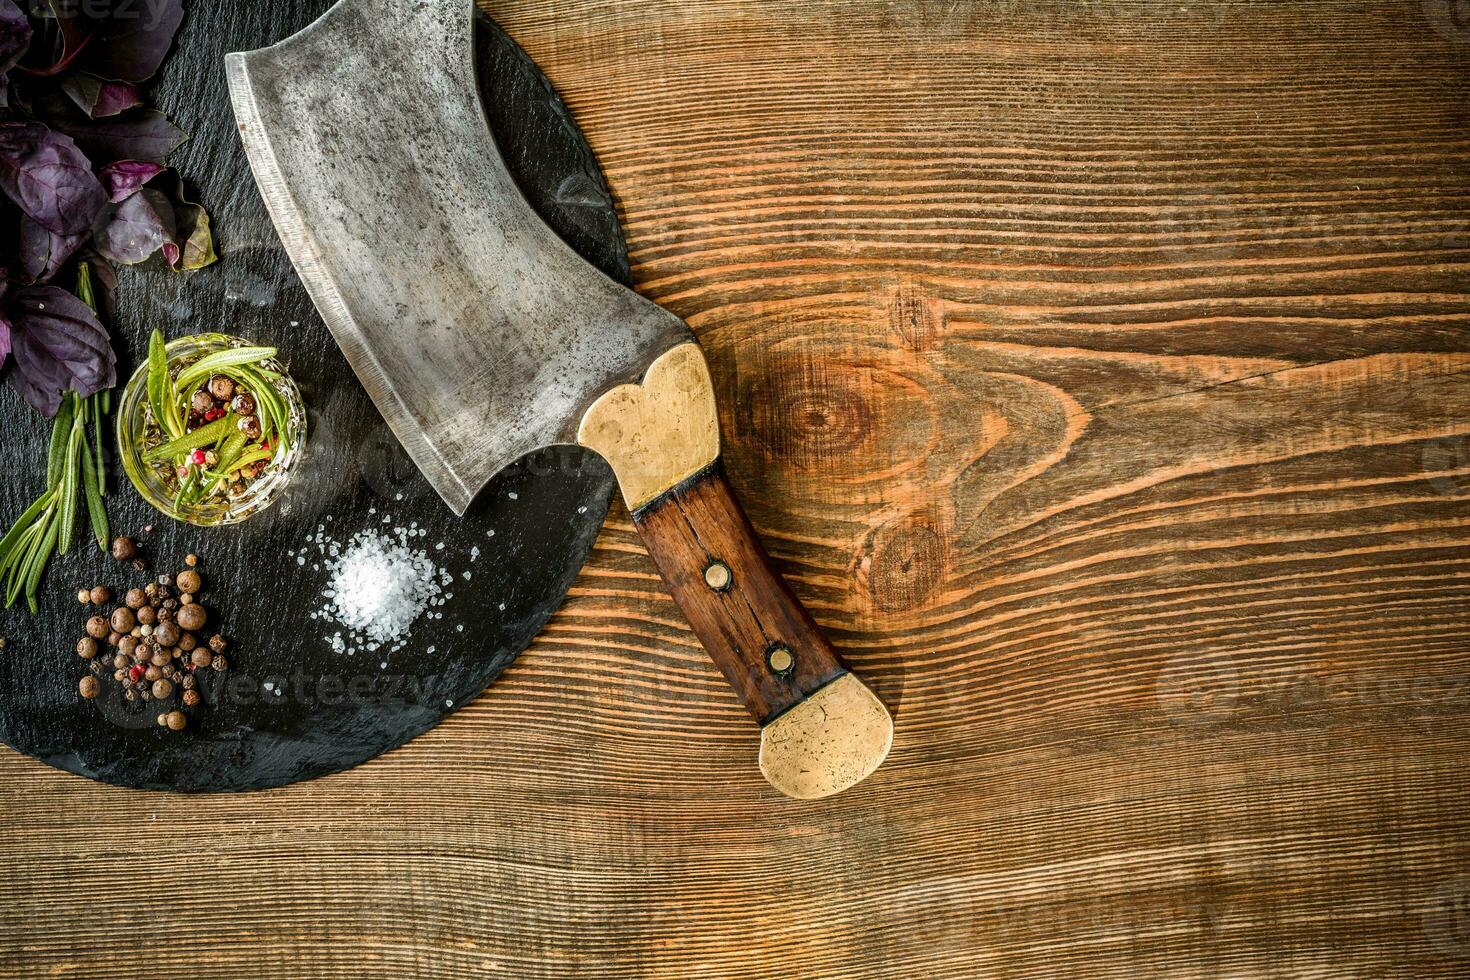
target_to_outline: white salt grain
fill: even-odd
[[[328,601],[321,611],[351,631],[353,641],[373,652],[410,634],[413,624],[441,594],[440,578],[447,574],[424,553],[407,547],[409,531],[400,527],[393,535],[370,530],[359,533],[342,550],[339,559],[337,545],[331,545],[330,582],[322,594]]]

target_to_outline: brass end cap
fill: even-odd
[[[861,782],[883,762],[892,746],[893,722],[888,710],[870,689],[852,673],[844,674],[763,727],[759,760],[761,771],[773,787],[795,799],[818,799],[839,793]]]

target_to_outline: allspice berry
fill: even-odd
[[[92,588],[89,593],[90,603],[97,605],[103,605],[111,601],[112,597],[112,592],[105,586],[99,585]]]
[[[203,607],[195,603],[188,603],[180,607],[176,616],[176,622],[183,630],[190,631],[201,629],[207,621],[207,615]]]
[[[136,546],[132,539],[126,536],[120,536],[114,539],[111,549],[112,556],[117,560],[124,561],[134,558],[137,552]]]
[[[98,652],[98,644],[97,639],[89,636],[79,640],[77,646],[77,653],[83,659],[90,660],[96,657]]]
[[[170,730],[177,731],[183,730],[187,724],[187,716],[181,711],[171,711],[166,718],[167,725]]]
[[[148,597],[144,590],[137,588],[133,588],[128,590],[125,596],[125,604],[130,608],[136,610],[148,604]]]
[[[184,691],[182,698],[182,702],[185,706],[190,707],[196,706],[200,703],[201,698],[197,690],[189,689]]]
[[[114,611],[111,618],[111,629],[117,632],[126,634],[131,632],[138,624],[134,612],[125,606]]]
[[[200,590],[202,583],[199,573],[191,569],[179,573],[176,578],[175,583],[181,593],[196,593]]]
[[[131,657],[138,647],[139,643],[138,639],[130,636],[124,636],[120,640],[117,646],[120,654]]]
[[[121,671],[125,670],[131,664],[131,660],[130,656],[119,653],[113,657],[113,667]]]
[[[153,666],[161,668],[166,667],[170,662],[172,658],[165,649],[160,648],[153,653],[150,661]]]
[[[172,683],[166,679],[161,678],[154,681],[152,687],[152,694],[155,699],[164,699],[170,696],[173,692],[174,688]]]
[[[191,662],[197,667],[209,667],[213,659],[211,654],[207,649],[201,648],[196,648],[191,655]]]
[[[157,617],[157,610],[151,606],[144,606],[136,611],[136,619],[139,624],[148,625],[155,624]]]
[[[89,637],[96,639],[102,639],[108,636],[110,631],[109,623],[107,619],[101,616],[95,616],[88,619],[86,626],[86,631]]]
[[[187,653],[193,651],[197,646],[197,638],[192,632],[184,632],[179,638],[177,642],[179,649]]]
[[[149,682],[155,682],[162,678],[162,671],[160,667],[150,665],[146,670],[143,677]]]
[[[224,402],[232,399],[236,392],[235,382],[227,376],[217,374],[212,377],[208,385],[209,392],[216,400]]]
[[[100,683],[96,677],[90,674],[81,678],[79,685],[79,691],[81,696],[86,699],[91,699],[96,698],[100,690]]]
[[[153,636],[154,640],[163,647],[172,647],[178,644],[181,636],[181,632],[176,624],[169,622],[163,622],[156,627]]]
[[[111,646],[115,647],[118,646],[124,637],[123,634],[114,631],[109,633],[107,639],[107,643]]]

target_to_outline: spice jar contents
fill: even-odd
[[[175,511],[213,499],[228,500],[245,496],[251,486],[271,471],[283,449],[290,449],[296,437],[290,407],[279,385],[285,376],[275,369],[275,347],[235,347],[170,366],[161,333],[155,332],[151,344],[148,372],[148,399],[139,459],[152,469],[172,497]]]
[[[88,673],[79,680],[78,693],[85,701],[98,699],[108,676],[121,687],[124,699],[130,703],[147,702],[157,704],[159,726],[170,731],[180,731],[188,727],[189,711],[204,704],[195,675],[200,670],[227,671],[229,664],[222,654],[229,644],[219,632],[201,633],[209,623],[209,612],[196,600],[205,583],[195,567],[199,558],[190,554],[189,567],[174,576],[164,575],[142,587],[125,590],[122,603],[104,615],[91,616],[86,622],[86,634],[76,643],[77,656],[87,664]],[[191,602],[181,606],[173,591],[173,585],[189,586]],[[106,592],[109,602],[114,592],[102,585],[86,591],[89,598]],[[108,654],[101,649],[104,642],[116,652]]]

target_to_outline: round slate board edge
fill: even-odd
[[[129,710],[109,678],[116,705],[83,702],[75,691],[82,663],[69,650],[85,616],[71,594],[81,585],[102,581],[124,589],[145,579],[92,549],[75,550],[49,569],[38,618],[19,611],[0,612],[0,634],[12,639],[0,659],[0,740],[61,770],[123,787],[186,792],[228,792],[266,789],[347,769],[406,743],[482,693],[532,640],[563,601],[603,523],[616,483],[605,462],[572,447],[558,447],[511,466],[487,487],[463,521],[455,520],[394,441],[311,306],[265,214],[238,143],[223,79],[222,54],[273,42],[302,28],[331,4],[277,0],[237,10],[195,5],[153,99],[194,137],[171,158],[211,212],[221,245],[218,265],[186,277],[150,268],[124,271],[117,334],[121,376],[126,377],[143,353],[148,327],[161,324],[170,337],[226,325],[258,340],[278,344],[306,392],[312,427],[305,468],[280,505],[237,528],[200,532],[158,517],[131,491],[111,457],[109,509],[116,532],[155,525],[143,544],[161,568],[176,568],[188,551],[199,551],[205,576],[229,580],[206,599],[237,643],[225,681],[254,685],[250,701],[208,698],[195,726],[181,734],[158,731],[151,711]],[[508,166],[537,212],[577,251],[616,280],[629,282],[627,254],[612,197],[590,148],[544,75],[500,28],[480,13],[477,24],[478,69],[487,112]],[[317,526],[340,538],[380,517],[380,507],[393,527],[416,521],[428,530],[416,544],[434,557],[439,539],[455,580],[455,599],[441,608],[445,619],[417,622],[411,647],[387,658],[393,669],[323,656],[320,636],[293,636],[262,620],[263,607],[285,610],[272,618],[331,632],[309,614],[323,603],[312,541]],[[289,692],[297,670],[310,683],[332,677],[404,678],[421,686],[414,696],[326,705],[291,695],[273,704],[264,686],[280,680]],[[0,389],[0,419],[23,419],[22,432],[0,451],[21,472],[43,455],[47,432],[12,395]],[[0,515],[20,512],[36,488],[0,486]],[[463,545],[474,540],[483,560],[465,559]]]

